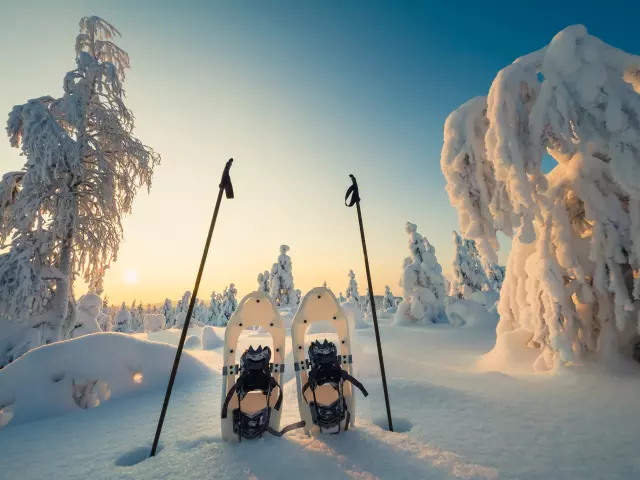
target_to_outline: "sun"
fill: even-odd
[[[135,283],[137,280],[137,272],[134,270],[128,270],[127,272],[126,270],[124,277],[126,282],[132,284],[130,283]]]

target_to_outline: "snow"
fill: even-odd
[[[222,338],[218,335],[213,327],[209,326],[205,326],[202,331],[202,350],[210,350],[218,348],[223,346],[224,342]]]
[[[371,326],[365,322],[364,315],[358,305],[352,302],[345,302],[341,304],[341,306],[345,312],[346,315],[351,328],[360,329],[368,328]]]
[[[184,348],[190,350],[195,350],[202,349],[202,342],[200,336],[196,335],[191,335],[187,337],[185,341]]]
[[[166,320],[164,314],[146,314],[144,317],[144,327],[146,332],[154,332],[163,330],[165,326]]]
[[[147,479],[170,478],[275,478],[464,479],[572,480],[631,479],[640,476],[640,464],[637,460],[637,399],[640,395],[639,369],[621,376],[603,375],[597,371],[564,375],[532,374],[532,358],[520,359],[528,369],[525,373],[507,373],[480,367],[479,362],[497,340],[492,329],[457,328],[444,324],[398,328],[384,322],[380,326],[394,422],[401,434],[385,431],[385,410],[379,374],[373,329],[356,330],[353,337],[355,376],[370,390],[369,398],[359,397],[356,427],[343,435],[308,438],[299,432],[232,445],[221,441],[219,422],[221,353],[215,350],[185,351],[161,438],[161,449],[156,458],[147,460],[175,351],[172,347],[115,334],[90,335],[69,342],[85,342],[102,335],[114,335],[144,348],[137,357],[142,362],[152,350],[155,354],[147,361],[158,368],[155,388],[148,386],[153,374],[144,371],[143,383],[133,385],[129,369],[122,373],[127,392],[112,397],[95,408],[80,410],[71,399],[71,412],[23,424],[16,416],[0,433],[0,470],[5,478],[33,479],[59,477],[70,480],[126,478]],[[283,424],[299,420],[293,368],[288,368],[284,377]],[[201,366],[193,356],[204,362],[210,371],[185,384],[185,367],[191,359],[198,374]],[[168,342],[177,345],[179,330],[137,335],[155,340],[171,332]],[[520,355],[527,338],[513,335],[514,355]],[[46,385],[51,383],[47,363],[37,363]],[[117,355],[103,365],[126,366],[126,361]],[[290,337],[287,341],[287,367],[291,365]],[[6,370],[0,371],[0,392],[4,392],[4,377]],[[251,332],[245,332],[241,340],[245,349]],[[53,346],[27,353],[28,357]]]
[[[126,398],[166,387],[167,380],[175,355],[175,348],[169,345],[144,341],[125,334],[111,333],[98,333],[33,349],[0,371],[0,407],[11,406],[13,417],[9,422],[9,427],[71,412],[78,412],[79,408],[73,397],[74,387],[95,381],[104,382],[104,390],[97,388],[89,395],[92,404]],[[200,378],[210,374],[204,364],[192,357],[185,355],[180,365],[180,380]]]

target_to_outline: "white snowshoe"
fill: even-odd
[[[305,424],[304,430],[309,435],[316,435],[320,433],[338,433],[346,430],[355,423],[356,405],[353,386],[359,388],[366,397],[368,392],[352,375],[352,360],[350,336],[347,317],[331,291],[324,287],[316,287],[305,295],[294,318],[291,331],[300,415]],[[326,340],[311,343],[308,353],[304,350],[306,329],[312,324],[321,321],[329,321],[334,325],[338,338],[338,346]]]
[[[249,294],[242,299],[237,309],[231,317],[226,328],[225,337],[222,389],[221,428],[223,439],[227,441],[238,441],[260,437],[266,432],[280,437],[288,431],[304,426],[303,421],[279,431],[283,393],[281,382],[281,376],[284,371],[285,333],[279,313],[272,299],[263,292],[257,291]],[[239,365],[235,364],[235,359],[238,341],[241,331],[259,326],[271,334],[273,341],[273,361],[271,361],[272,351],[268,346],[248,349],[243,353]]]

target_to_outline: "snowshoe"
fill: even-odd
[[[350,338],[347,318],[332,292],[323,287],[313,288],[304,298],[294,318],[291,331],[294,354],[299,410],[302,419],[306,424],[304,428],[307,435],[315,435],[321,433],[338,433],[355,424],[356,404],[352,386],[359,388],[365,396],[369,395],[363,385],[352,377],[352,359]],[[338,335],[338,347],[325,339],[322,343],[318,341],[312,343],[309,348],[307,358],[304,348],[306,331],[311,324],[320,321],[332,322]]]
[[[284,371],[285,333],[280,316],[272,299],[263,292],[256,291],[243,298],[236,311],[231,317],[226,328],[225,337],[222,395],[221,422],[222,438],[227,441],[238,441],[260,437],[265,433],[280,436],[289,431],[304,426],[303,422],[289,426],[283,430],[279,431],[283,393],[281,383],[281,376]],[[235,356],[239,337],[242,331],[254,327],[261,327],[272,335],[273,343],[273,362],[271,361],[272,351],[268,346],[247,349],[241,357],[239,366],[235,364]]]

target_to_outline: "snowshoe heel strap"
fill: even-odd
[[[352,376],[345,371],[344,370],[342,376],[343,380],[348,381],[351,383],[361,391],[364,397],[368,397],[368,392],[362,383],[360,382]]]
[[[221,413],[221,417],[222,419],[226,419],[228,415],[228,406],[231,400],[237,389],[237,383],[235,383],[229,390],[225,399],[222,409]]]
[[[280,431],[277,431],[272,428],[273,427],[267,426],[267,430],[270,434],[275,436],[277,437],[281,437],[285,434],[293,430],[305,427],[306,426],[306,422],[304,421],[300,421],[289,425]]]

